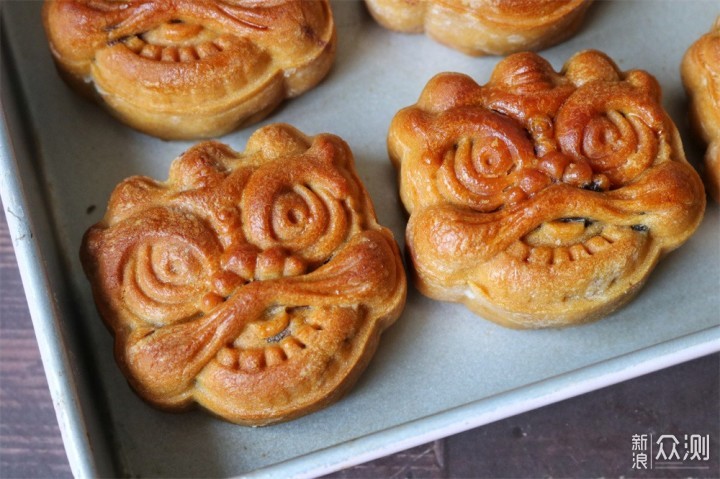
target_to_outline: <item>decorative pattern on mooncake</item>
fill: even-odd
[[[380,335],[399,315],[405,304],[406,281],[399,251],[390,231],[378,224],[371,201],[355,172],[351,151],[340,138],[325,133],[311,138],[283,124],[264,127],[253,134],[243,155],[218,142],[201,142],[173,162],[168,181],[162,184],[146,177],[133,177],[122,182],[113,193],[104,219],[86,232],[80,257],[103,319],[114,334],[116,359],[132,386],[145,399],[163,408],[178,409],[196,402],[221,417],[240,424],[261,425],[297,417],[327,405],[349,389],[367,365],[377,347]]]
[[[407,33],[425,33],[437,41],[470,55],[502,55],[527,50],[538,50],[563,41],[576,33],[592,0],[422,0],[366,0],[369,11],[380,24],[389,29]]]
[[[316,85],[328,72],[334,59],[336,39],[333,17],[327,0],[278,0],[267,2],[246,0],[46,0],[42,16],[53,56],[60,72],[70,85],[98,100],[122,121],[143,132],[166,139],[212,138],[262,119],[284,99],[297,96]]]
[[[690,109],[690,116],[693,129],[708,145],[705,157],[705,169],[704,174],[708,190],[715,201],[720,202],[720,17],[718,17],[711,31],[699,39],[689,48],[684,57],[681,68],[683,82],[691,102]]]
[[[522,328],[557,327],[595,320],[627,302],[640,288],[661,256],[685,242],[701,221],[706,202],[700,177],[686,161],[677,129],[660,104],[660,87],[652,75],[640,70],[621,72],[607,56],[594,50],[575,54],[559,74],[543,59],[534,53],[517,53],[498,63],[488,84],[481,86],[464,74],[442,73],[428,82],[417,104],[400,111],[392,121],[388,138],[389,154],[399,170],[401,198],[410,215],[406,240],[420,291],[433,298],[461,302],[481,316],[507,326]]]

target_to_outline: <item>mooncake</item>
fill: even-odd
[[[215,138],[239,127],[259,121],[285,99],[297,96],[318,84],[330,70],[335,55],[336,35],[333,16],[327,0],[277,0],[272,2],[213,0],[47,0],[44,5],[43,19],[52,54],[61,76],[75,89],[97,100],[122,121],[143,132],[165,139]]]
[[[720,202],[720,17],[718,17],[711,31],[700,38],[689,48],[683,59],[681,67],[682,78],[688,95],[690,99],[690,117],[693,130],[707,145],[704,161],[704,176],[708,191],[715,201]]]
[[[686,241],[698,227],[706,207],[702,180],[686,160],[677,129],[661,105],[661,88],[653,76],[643,70],[620,71],[611,59],[598,51],[583,51],[569,59],[560,74],[535,53],[516,53],[499,62],[486,85],[481,86],[464,73],[441,73],[429,81],[416,104],[397,112],[388,131],[389,156],[398,168],[401,199],[410,216],[405,238],[418,290],[432,298],[463,303],[478,315],[506,326],[520,328],[562,327],[598,319],[626,303],[639,291],[660,258]]]
[[[366,0],[369,11],[380,24],[391,30],[408,33],[424,32],[434,40],[471,55],[502,55],[527,50],[538,50],[563,41],[576,33],[592,0],[406,0]]]
[[[119,184],[112,194],[105,217],[85,233],[80,255],[100,314],[115,338],[115,358],[131,385],[141,397],[160,408],[181,410],[195,403],[229,421],[245,425],[264,425],[297,417],[322,408],[340,397],[353,385],[374,354],[382,332],[398,318],[405,304],[406,280],[399,249],[390,231],[378,224],[372,204],[355,171],[352,154],[346,143],[336,136],[324,133],[310,138],[289,125],[277,124],[261,128],[250,137],[245,152],[239,154],[220,142],[208,141],[192,147],[172,163],[168,180],[162,183],[146,177],[132,177]]]

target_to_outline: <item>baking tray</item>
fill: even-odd
[[[41,26],[39,1],[4,1],[2,7],[2,116],[0,189],[58,419],[73,472],[78,477],[115,476],[254,476],[267,477],[314,476],[378,457],[690,359],[720,350],[720,211],[711,203],[696,235],[662,261],[635,301],[599,323],[564,330],[512,331],[474,317],[461,306],[427,300],[411,288],[405,313],[383,336],[377,355],[355,388],[337,404],[302,419],[266,428],[248,428],[228,424],[198,410],[184,414],[162,413],[146,405],[133,394],[113,362],[111,338],[98,317],[78,261],[79,240],[86,229],[101,218],[110,192],[125,177],[139,173],[165,180],[170,162],[192,143],[159,141],[119,124],[96,105],[79,98],[62,83],[55,72]],[[339,38],[337,59],[331,74],[319,87],[284,105],[262,124],[278,121],[289,122],[307,133],[331,132],[344,137],[354,151],[358,171],[375,203],[381,223],[390,227],[402,246],[406,218],[397,196],[395,171],[386,157],[385,135],[395,111],[415,102],[424,84],[439,71],[461,71],[485,83],[498,57],[470,58],[420,36],[388,33],[373,22],[360,1],[335,1],[334,8]],[[711,25],[719,9],[714,1],[595,2],[579,35],[543,53],[557,69],[574,52],[588,48],[601,49],[614,58],[622,69],[642,68],[654,73],[664,88],[664,104],[680,128],[690,160],[697,162],[703,153],[686,132],[686,101],[677,70],[684,50]],[[230,134],[221,140],[242,151],[253,127]]]

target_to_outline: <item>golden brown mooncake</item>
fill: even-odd
[[[166,139],[212,138],[262,119],[284,99],[297,96],[314,86],[326,76],[334,60],[336,40],[333,16],[327,0],[276,0],[265,2],[250,0],[46,0],[43,11],[43,20],[54,60],[63,78],[76,89],[98,100],[123,122],[145,133]]]
[[[502,55],[527,50],[538,50],[560,42],[575,34],[592,0],[383,0],[365,0],[370,13],[383,26],[392,30],[409,33],[424,32],[437,41],[470,55]]]
[[[700,38],[689,48],[684,57],[681,66],[682,79],[690,100],[690,118],[693,129],[707,145],[704,174],[708,191],[715,201],[720,202],[720,17],[718,17],[711,31]]]
[[[381,333],[399,316],[405,304],[406,278],[397,245],[390,231],[379,225],[369,198],[354,169],[352,152],[340,138],[327,134],[308,137],[288,125],[276,124],[255,131],[241,154],[218,142],[202,142],[173,161],[168,181],[161,183],[146,177],[132,177],[119,184],[113,193],[103,220],[86,231],[80,257],[102,317],[115,337],[115,356],[120,367],[139,396],[161,408],[181,409],[195,402],[226,420],[245,425],[261,425],[291,419],[324,407],[347,391],[366,367],[376,349]]]
[[[705,196],[701,179],[686,160],[676,127],[660,104],[661,89],[654,77],[640,70],[621,72],[609,57],[597,51],[583,51],[569,59],[561,73],[556,73],[547,61],[533,53],[517,53],[499,62],[485,86],[460,73],[441,73],[429,81],[416,104],[400,111],[391,122],[388,139],[389,155],[398,168],[401,198],[410,215],[405,239],[419,290],[432,298],[463,303],[477,314],[506,326],[524,328],[568,326],[600,318],[627,302],[640,288],[661,256],[682,244],[695,230],[703,217]]]

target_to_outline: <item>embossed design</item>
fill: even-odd
[[[700,138],[707,144],[707,148],[704,160],[704,178],[709,192],[716,202],[720,202],[720,17],[718,17],[710,31],[695,42],[688,50],[683,59],[681,67],[682,79],[691,102],[690,107],[690,117],[693,129]]]
[[[558,74],[542,58],[532,53],[514,54],[498,64],[488,84],[481,86],[464,74],[443,73],[430,80],[415,105],[400,111],[393,120],[388,137],[389,155],[399,169],[401,198],[410,215],[406,238],[419,289],[432,298],[462,302],[482,316],[512,327],[560,326],[597,319],[630,299],[643,283],[660,256],[682,244],[694,231],[702,218],[705,205],[702,183],[685,159],[675,126],[660,105],[660,87],[652,76],[639,70],[622,73],[605,54],[588,50],[572,57]]]
[[[60,70],[71,85],[102,101],[121,120],[144,132],[167,139],[209,138],[219,136],[239,126],[260,120],[284,99],[296,96],[316,85],[328,72],[333,61],[336,38],[332,13],[326,0],[299,1],[293,0],[267,2],[208,0],[47,0],[44,9],[44,22],[53,55]]]
[[[399,316],[405,301],[405,276],[397,247],[390,232],[377,224],[372,204],[354,171],[352,155],[346,144],[332,134],[308,138],[288,125],[274,125],[255,131],[242,155],[217,142],[206,142],[193,147],[172,164],[168,181],[163,184],[142,176],[124,180],[113,192],[105,218],[87,232],[80,254],[102,316],[115,335],[117,361],[140,396],[162,407],[179,408],[195,401],[228,420],[244,424],[262,424],[289,419],[326,405],[347,390],[366,366],[376,347],[380,333]]]
[[[463,0],[365,0],[371,15],[384,27],[397,31],[409,33],[424,32],[433,39],[470,55],[504,55],[525,50],[541,49],[563,41],[576,32],[592,0],[475,0],[471,1]]]

